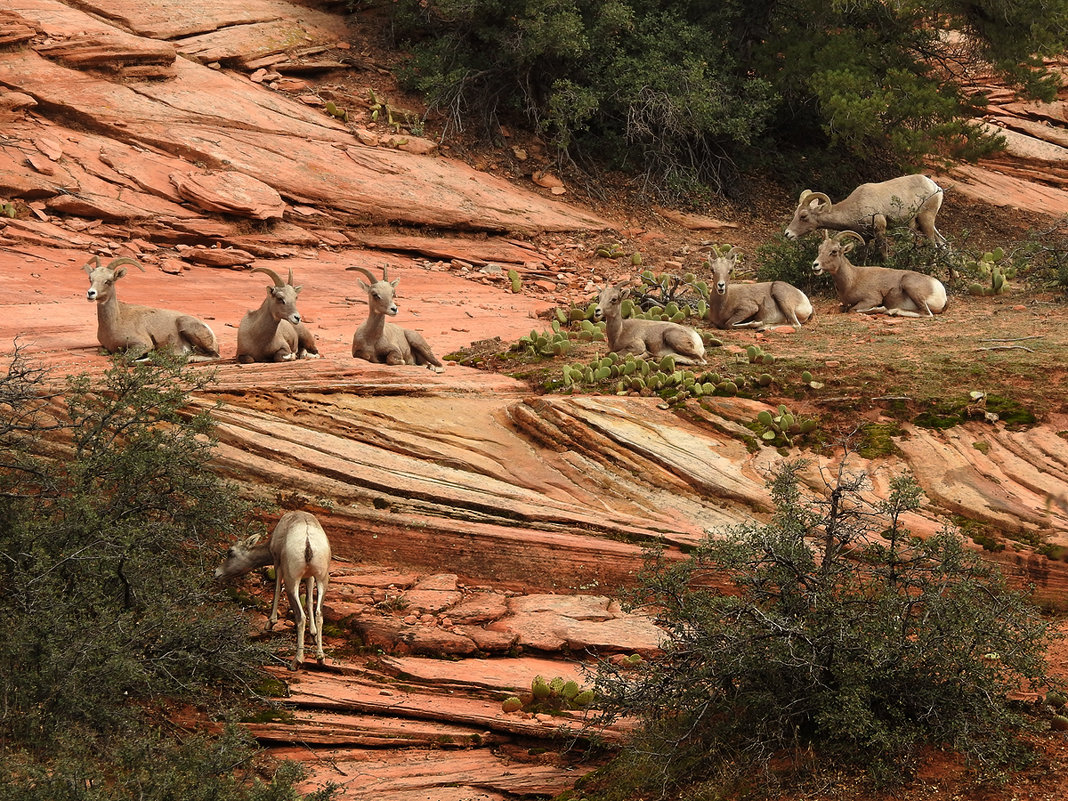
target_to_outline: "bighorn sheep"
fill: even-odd
[[[788,283],[781,281],[766,282],[751,284],[730,284],[729,279],[741,254],[737,248],[715,248],[715,257],[710,259],[714,287],[709,297],[706,318],[711,325],[721,329],[737,327],[762,329],[771,326],[788,324],[798,328],[812,316],[813,309],[808,297],[800,290]]]
[[[843,231],[832,237],[826,231],[812,268],[817,275],[824,271],[832,276],[839,299],[845,309],[862,313],[876,313],[912,317],[929,316],[943,312],[947,304],[946,289],[940,281],[930,276],[912,271],[870,266],[853,266],[846,257],[858,241],[863,245],[864,239],[854,231]]]
[[[423,365],[440,372],[444,365],[433,353],[429,345],[421,334],[385,321],[386,314],[392,316],[398,314],[398,308],[394,300],[394,291],[400,279],[389,281],[386,265],[382,267],[382,279],[376,279],[370,271],[362,267],[353,266],[346,269],[363,273],[370,283],[358,279],[359,286],[368,293],[368,319],[358,327],[353,337],[352,356],[374,363],[383,363],[393,365]]]
[[[795,239],[820,228],[838,231],[850,230],[873,234],[882,258],[886,258],[887,246],[885,235],[887,224],[908,224],[911,229],[918,229],[936,246],[946,242],[935,226],[935,219],[943,200],[943,190],[930,178],[921,174],[911,174],[882,182],[861,184],[841,202],[832,203],[826,194],[809,190],[802,192],[792,220],[783,233],[789,239]]]
[[[296,307],[296,300],[303,286],[293,286],[292,268],[285,283],[272,269],[257,267],[250,272],[263,272],[273,280],[273,286],[267,286],[267,296],[259,308],[246,312],[239,325],[237,340],[237,361],[241,363],[290,361],[300,358],[318,358],[319,354],[312,334],[301,321],[301,316]]]
[[[610,352],[660,358],[671,354],[679,364],[704,364],[705,347],[700,334],[693,328],[670,322],[639,319],[622,319],[621,302],[630,295],[629,280],[625,280],[615,285],[609,283],[600,292],[594,316],[607,322],[605,332]]]
[[[195,361],[217,359],[219,355],[216,337],[210,327],[195,317],[179,312],[125,303],[117,300],[115,283],[126,274],[126,269],[118,265],[132,264],[145,271],[135,259],[124,257],[115,259],[106,266],[101,265],[99,256],[95,256],[83,266],[91,282],[86,298],[97,303],[98,328],[97,333],[99,344],[109,352],[126,351],[136,358],[141,358],[154,349],[170,349]]]
[[[229,548],[222,563],[215,571],[215,579],[231,578],[248,572],[258,567],[273,565],[275,572],[273,603],[266,630],[271,630],[277,621],[280,590],[284,584],[290,610],[294,617],[297,638],[295,655],[289,670],[298,670],[304,659],[305,625],[315,638],[317,660],[321,665],[325,659],[322,641],[323,616],[322,611],[323,598],[329,583],[329,565],[332,554],[328,538],[315,516],[305,511],[290,511],[280,518],[267,543],[260,543],[260,534],[255,534]],[[301,602],[301,582],[307,579],[306,592],[307,614]],[[313,592],[317,588],[317,596],[313,598]]]

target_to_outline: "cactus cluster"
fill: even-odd
[[[571,345],[568,333],[564,331],[558,322],[554,319],[551,332],[538,332],[532,329],[530,333],[520,338],[512,349],[524,354],[549,357],[563,355],[569,352]]]
[[[0,203],[0,213],[10,218],[14,218],[17,213],[17,208],[13,202],[8,201]]]
[[[692,272],[680,276],[670,273],[655,274],[650,270],[645,270],[640,274],[641,286],[634,291],[637,306],[646,314],[635,314],[649,319],[681,322],[691,316],[703,319],[708,309],[709,288],[706,281],[699,280]]]
[[[775,357],[763,350],[760,345],[752,344],[747,347],[746,352],[747,357],[750,364],[757,364],[772,365],[775,361]]]
[[[508,713],[521,710],[530,712],[535,711],[574,709],[582,709],[588,707],[596,697],[592,689],[584,689],[575,680],[566,680],[559,676],[548,680],[541,675],[537,675],[532,679],[530,695],[526,702],[518,696],[510,696],[502,701],[502,711]]]
[[[780,445],[793,446],[795,438],[806,436],[816,430],[818,423],[813,418],[805,419],[790,412],[785,405],[779,405],[777,413],[764,410],[759,413],[752,427],[759,435],[762,442],[769,445]]]
[[[344,122],[349,122],[349,116],[347,110],[341,109],[332,101],[327,101],[325,104],[325,110],[332,116]]]
[[[822,389],[825,383],[814,380],[812,373],[806,369],[801,375],[801,380],[804,385],[813,389]]]
[[[1006,293],[1009,289],[1008,279],[1016,278],[1016,267],[1010,260],[1005,264],[1005,252],[999,247],[987,252],[978,260],[966,260],[964,265],[965,269],[979,276],[984,282],[974,282],[969,285],[968,290],[970,294],[977,296],[991,296]]]
[[[521,291],[522,285],[521,279],[518,273],[515,269],[508,269],[507,274],[508,280],[510,281],[512,293],[517,294]]]
[[[623,257],[625,254],[621,243],[616,242],[614,243],[605,243],[598,246],[596,250],[597,257],[615,259]]]

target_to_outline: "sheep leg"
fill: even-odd
[[[405,330],[405,335],[411,350],[416,365],[425,365],[432,368],[443,368],[443,364],[433,353],[429,345],[421,334],[415,331]]]
[[[677,329],[664,331],[663,341],[666,346],[675,351],[676,361],[685,364],[706,363],[698,352],[692,338],[687,332]]]
[[[297,341],[296,358],[320,358],[314,338],[311,332],[302,324],[296,327]]]
[[[280,564],[274,564],[275,574],[275,582],[272,606],[266,628],[268,631],[272,630],[278,619],[278,609],[282,584]]]
[[[294,582],[294,587],[287,586],[286,591],[291,610],[293,614],[296,628],[296,653],[288,669],[295,671],[298,670],[304,659],[304,652],[305,630],[307,618],[300,596],[300,579]],[[311,579],[309,579],[309,594],[311,590]]]
[[[316,656],[317,660],[321,665],[325,660],[325,655],[322,642],[323,638],[323,611],[322,613],[323,600],[326,589],[326,581],[315,579],[315,583],[317,587],[317,597],[315,607],[315,613],[313,619],[316,627],[314,632],[316,637]],[[312,608],[310,594],[310,584],[311,580],[309,580],[309,610]]]
[[[214,334],[208,326],[196,318],[189,316],[185,316],[177,318],[176,325],[180,337],[192,352],[213,358],[219,357]]]

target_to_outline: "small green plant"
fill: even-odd
[[[602,258],[608,258],[613,259],[622,258],[625,254],[621,243],[616,242],[603,244],[597,247],[596,251],[596,255]]]
[[[325,104],[325,110],[332,116],[344,122],[349,122],[349,116],[347,110],[341,109],[332,101],[327,101]]]
[[[10,218],[14,218],[17,214],[17,208],[13,202],[8,201],[0,203],[0,213]]]
[[[969,293],[976,296],[991,296],[1005,293],[1009,291],[1008,279],[1015,278],[1018,271],[1011,258],[1006,260],[1006,254],[1002,248],[998,247],[991,251],[986,252],[978,259],[965,259],[963,269],[970,274],[977,276],[980,280],[970,284],[968,288]]]
[[[522,286],[522,282],[518,272],[514,269],[509,269],[507,272],[507,276],[511,286],[512,293],[517,294],[521,292]]]
[[[523,354],[548,357],[566,355],[570,349],[571,344],[568,332],[564,330],[558,321],[553,319],[551,332],[538,332],[534,330],[519,339],[513,349]]]
[[[791,447],[797,438],[802,438],[814,432],[818,427],[818,422],[814,419],[801,417],[790,412],[785,405],[780,405],[776,413],[766,410],[760,411],[754,423],[749,426],[757,433],[763,443],[767,445]]]
[[[746,353],[749,363],[754,364],[772,365],[775,361],[775,357],[765,352],[761,346],[756,344],[751,344],[746,348]]]
[[[532,679],[529,695],[524,699],[516,695],[509,696],[502,701],[502,711],[509,713],[521,710],[530,713],[555,713],[567,710],[580,710],[589,706],[596,699],[593,689],[584,688],[575,680],[566,680],[559,676],[548,679],[539,674]]]

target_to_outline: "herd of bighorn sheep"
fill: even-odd
[[[816,274],[829,273],[844,311],[917,317],[941,314],[948,304],[944,285],[933,277],[912,271],[853,265],[847,257],[869,233],[885,258],[887,225],[908,224],[940,247],[946,242],[934,224],[942,202],[942,189],[925,175],[910,175],[879,183],[863,184],[838,204],[820,192],[804,191],[784,235],[790,240],[821,229],[824,237],[811,268]],[[305,628],[315,637],[316,658],[323,663],[323,596],[329,583],[330,543],[319,521],[310,512],[294,511],[282,515],[266,543],[256,534],[231,546],[215,574],[218,579],[239,576],[258,567],[274,566],[274,599],[266,628],[277,624],[279,599],[284,586],[296,629],[296,653],[289,667],[297,671],[304,659]],[[126,274],[125,264],[141,267],[134,259],[123,257],[102,265],[98,255],[83,266],[90,283],[86,298],[97,303],[99,343],[106,350],[142,358],[155,349],[169,349],[192,360],[220,359],[217,337],[208,325],[189,314],[119,302],[114,284]],[[741,253],[736,247],[715,247],[705,266],[712,272],[705,322],[718,329],[753,328],[787,325],[799,328],[813,317],[813,305],[803,292],[786,282],[736,283],[730,282]],[[304,324],[296,303],[302,287],[293,283],[292,269],[286,281],[270,268],[252,269],[271,278],[261,305],[243,315],[237,332],[237,362],[280,362],[320,357],[313,334]],[[657,358],[671,355],[678,364],[705,364],[705,345],[697,329],[677,323],[623,317],[622,303],[631,293],[630,280],[607,284],[599,293],[594,316],[604,321],[608,349],[615,353]],[[368,315],[352,337],[352,357],[389,365],[419,365],[440,371],[444,367],[421,334],[385,321],[399,313],[394,294],[399,280],[390,280],[385,266],[378,280],[368,269],[350,266],[368,279],[356,281],[368,298]],[[301,581],[307,581],[306,604],[301,601]]]

